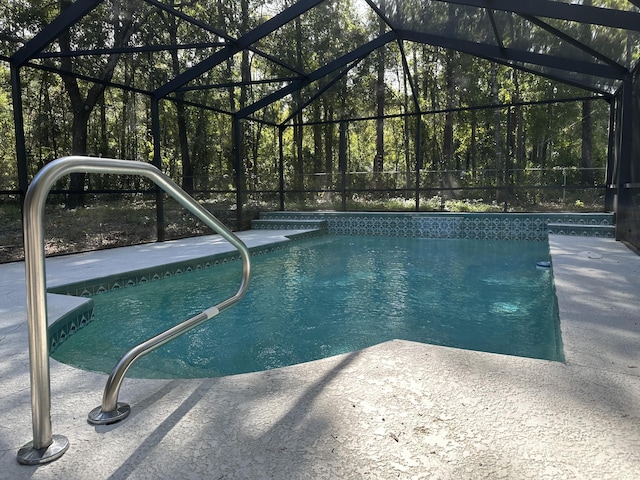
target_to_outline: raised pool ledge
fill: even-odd
[[[493,240],[521,240],[546,241],[549,230],[549,224],[571,226],[602,226],[611,227],[614,223],[614,215],[610,213],[478,213],[456,212],[335,212],[277,211],[260,213],[260,220],[254,223],[254,229],[268,229],[275,225],[279,228],[296,228],[300,223],[324,220],[329,234],[341,235],[394,236],[430,238],[447,238]],[[599,236],[613,238],[615,233],[611,228],[586,228],[578,229],[564,228],[573,235]]]

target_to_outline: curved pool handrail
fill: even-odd
[[[44,244],[44,226],[43,222],[45,201],[54,183],[65,175],[73,173],[93,173],[144,176],[152,181],[194,215],[232,244],[240,253],[242,260],[242,276],[240,285],[235,295],[137,346],[122,357],[110,375],[104,392],[102,406],[89,413],[98,419],[92,423],[113,423],[127,416],[130,410],[128,405],[117,402],[120,385],[128,369],[137,359],[216,315],[239,301],[246,293],[250,277],[250,256],[246,245],[214,216],[153,165],[138,161],[110,159],[79,156],[71,156],[58,159],[48,164],[34,177],[25,196],[23,221],[24,227],[25,261],[31,390],[33,440],[22,447],[18,453],[18,462],[31,465],[46,463],[59,458],[68,449],[68,441],[64,436],[52,434],[50,412],[51,408],[50,379],[47,334],[46,276]]]

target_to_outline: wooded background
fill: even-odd
[[[603,210],[611,100],[589,90],[448,49],[407,41],[386,42],[366,56],[357,57],[331,75],[314,81],[258,109],[237,124],[242,152],[241,175],[236,168],[232,117],[299,78],[290,68],[310,73],[388,32],[389,27],[364,0],[325,1],[199,76],[159,104],[161,131],[161,168],[188,191],[220,213],[233,208],[239,186],[245,194],[243,201],[248,211],[279,209],[281,190],[286,190],[284,209],[314,208],[412,210],[419,196],[421,209],[538,211],[543,210]],[[151,161],[154,155],[151,102],[146,92],[155,90],[221,49],[229,38],[238,38],[295,2],[284,0],[198,0],[154,2],[112,0],[103,2],[57,39],[29,66],[20,69],[28,174],[29,179],[50,160],[73,154]],[[68,0],[50,1],[0,0],[0,142],[0,204],[15,204],[19,190],[8,58],[73,2]],[[424,1],[374,1],[379,11],[412,22],[471,38],[491,29],[485,10],[470,11],[452,3],[430,2],[440,8],[424,11]],[[53,193],[51,202],[73,209],[94,201],[143,200],[152,187],[140,179],[83,175],[64,180]],[[630,68],[640,57],[637,36],[625,30],[549,19],[549,24]],[[510,21],[503,30],[504,40],[524,49],[542,45],[549,54],[560,50],[562,41],[532,23]],[[623,0],[602,0],[598,6],[639,10]],[[171,15],[162,5],[181,13],[182,17]],[[61,69],[74,75],[58,75]]]

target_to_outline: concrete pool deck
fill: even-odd
[[[349,354],[271,371],[219,378],[195,380],[125,380],[119,398],[132,406],[132,415],[117,425],[94,427],[86,422],[87,413],[100,403],[107,375],[85,372],[51,360],[52,417],[53,433],[67,436],[70,449],[56,462],[36,467],[18,465],[16,451],[32,438],[23,262],[0,266],[0,479],[284,479],[558,479],[634,479],[640,477],[640,256],[611,239],[549,236],[566,360],[560,363],[449,348],[395,340]],[[226,248],[216,236],[191,239],[47,259],[48,286],[137,268],[211,254],[213,249]],[[240,235],[250,247],[282,241],[287,231],[247,231]],[[49,295],[49,314],[56,318],[77,305],[79,300],[59,295]]]

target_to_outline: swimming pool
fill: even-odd
[[[192,378],[221,376],[274,368],[353,351],[394,338],[483,351],[554,360],[563,360],[552,272],[536,268],[537,262],[550,259],[547,242],[340,236],[325,236],[290,244],[287,248],[253,258],[251,287],[243,301],[207,323],[145,357],[132,367],[129,376],[152,378]],[[235,293],[241,265],[237,261],[95,296],[95,320],[62,343],[52,355],[59,361],[90,370],[110,372],[118,359],[132,346]]]

